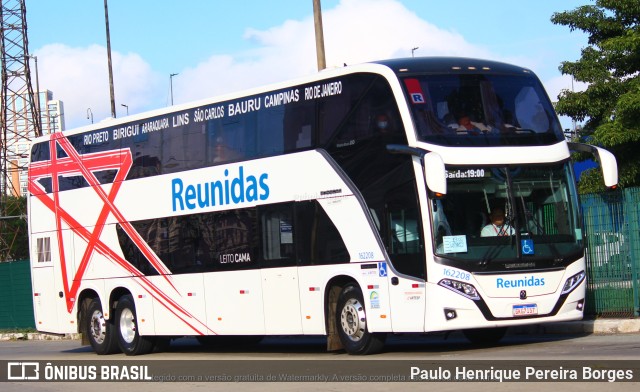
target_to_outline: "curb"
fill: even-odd
[[[0,333],[0,341],[32,340],[45,340],[49,341],[58,340],[80,340],[81,335],[76,333],[72,334],[57,334],[39,333]]]
[[[509,335],[523,335],[528,334],[532,335],[559,334],[609,334],[640,333],[640,318],[638,319],[610,319],[588,320],[564,322],[550,323],[511,327],[509,328]],[[82,335],[77,333],[71,334],[22,333],[0,333],[0,341],[33,340],[80,340]]]

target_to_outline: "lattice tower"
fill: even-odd
[[[0,261],[11,257],[11,248],[16,238],[16,234],[6,230],[11,226],[8,222],[12,219],[26,216],[26,211],[12,211],[8,217],[7,196],[21,194],[16,190],[19,185],[19,175],[28,169],[22,163],[28,152],[24,150],[31,138],[42,134],[40,125],[39,106],[36,102],[31,82],[30,59],[28,48],[26,9],[24,0],[1,0],[2,4],[0,11],[0,40],[2,87],[0,102],[0,173]]]

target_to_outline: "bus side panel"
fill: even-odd
[[[298,267],[267,268],[261,271],[262,279],[262,292],[263,298],[265,319],[264,321],[266,334],[302,334],[302,327],[300,309],[300,292],[298,274]]]
[[[35,236],[39,233],[48,232],[54,232],[56,229],[54,213],[42,203],[34,196],[30,196],[29,211],[29,230],[31,234]]]
[[[67,291],[64,287],[62,276],[62,269],[58,238],[55,232],[41,233],[33,236],[31,253],[32,281],[34,300],[34,309],[36,326],[39,331],[55,333],[76,333],[75,316],[67,310]],[[71,233],[67,230],[62,230],[61,235],[66,255],[72,255]],[[67,278],[70,286],[73,276],[73,257],[66,257],[70,266],[67,270]]]
[[[393,331],[398,333],[405,332],[424,332],[424,324],[425,302],[426,298],[424,281],[413,278],[410,279],[396,274],[392,271],[388,271],[388,279],[391,280],[396,276],[398,283],[389,285],[389,291],[391,306],[391,316]]]
[[[204,274],[205,297],[207,318],[208,324],[214,334],[235,335],[265,335],[263,298],[262,293],[261,270],[246,270],[244,271],[233,271]]]
[[[205,299],[206,295],[203,280],[203,274],[198,273],[194,274],[174,275],[164,276],[160,275],[147,278],[160,290],[147,290],[141,294],[145,300],[144,303],[148,303],[147,298],[152,297],[153,311],[149,313],[153,321],[153,329],[157,335],[196,335],[209,333],[206,327],[206,306]],[[135,300],[142,302],[139,298]]]
[[[56,274],[54,266],[50,262],[48,266],[40,266],[33,268],[31,272],[32,277],[34,312],[36,327],[39,331],[59,333],[58,315],[65,311],[64,306],[64,300],[59,298],[56,288]]]
[[[313,334],[326,334],[324,309],[325,303],[325,287],[333,272],[334,266],[308,266],[299,268],[298,272],[299,278],[299,288],[301,317],[303,333],[308,335]]]

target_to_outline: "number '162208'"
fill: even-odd
[[[466,281],[470,280],[470,273],[463,271],[456,270],[444,268],[444,275],[451,278],[456,279],[466,280]]]

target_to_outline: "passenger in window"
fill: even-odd
[[[493,207],[489,216],[491,222],[481,229],[481,237],[502,236],[509,236],[514,235],[515,232],[513,228],[505,222],[505,214],[503,209],[499,207]]]
[[[449,128],[456,129],[460,126],[459,125],[456,120],[454,115],[450,113],[448,113],[443,117],[442,122]]]
[[[457,132],[466,132],[472,135],[478,135],[486,133],[490,130],[484,124],[477,122],[473,122],[467,113],[463,113],[458,116],[458,125]]]
[[[378,141],[389,144],[390,143],[403,143],[402,133],[394,126],[395,123],[391,117],[386,114],[382,113],[374,117],[373,131],[372,135]],[[386,144],[385,145],[384,149],[386,149]]]
[[[387,115],[383,114],[380,114],[376,116],[375,121],[375,131],[373,132],[380,133],[389,133],[391,132],[391,128],[389,119]]]

